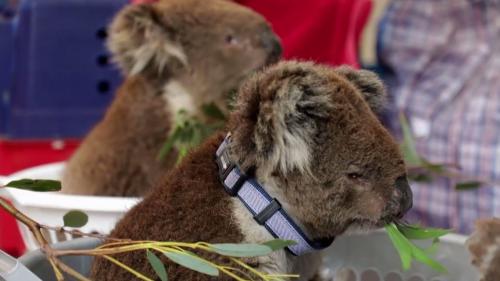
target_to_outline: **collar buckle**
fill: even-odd
[[[219,168],[219,179],[225,190],[229,195],[233,197],[237,196],[238,192],[244,184],[249,178],[246,174],[236,171],[239,169],[234,169],[237,167],[235,163],[230,160],[229,154],[227,150],[227,147],[223,147],[222,151],[220,151],[220,155],[215,159]],[[226,181],[230,176],[238,178],[234,183],[228,183],[232,181]]]

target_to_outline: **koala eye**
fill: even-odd
[[[347,177],[352,180],[357,180],[363,177],[362,176],[362,175],[358,173],[354,172],[350,173],[349,174],[348,172]]]
[[[227,34],[225,38],[225,42],[228,44],[234,45],[239,44],[239,40],[233,35],[231,34]]]

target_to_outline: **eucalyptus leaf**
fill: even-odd
[[[464,182],[458,183],[455,185],[455,189],[461,191],[471,190],[476,189],[480,187],[481,187],[482,183],[478,181],[472,181],[468,182]]]
[[[386,230],[389,236],[399,255],[402,263],[402,268],[407,271],[411,266],[412,254],[411,245],[407,239],[398,231],[397,227],[393,224],[386,225]]]
[[[161,149],[158,158],[161,160],[169,153],[174,150],[178,150],[177,163],[178,165],[191,149],[199,145],[217,129],[221,128],[226,123],[222,120],[209,124],[205,124],[194,116],[189,116],[185,110],[181,110],[175,115],[176,122],[171,134],[168,137],[165,143]],[[208,111],[213,113],[217,111],[212,105],[207,107]]]
[[[422,159],[417,152],[413,136],[408,122],[405,116],[401,112],[400,117],[400,122],[403,134],[403,142],[401,145],[401,149],[403,153],[404,159],[407,165],[421,166],[423,162]]]
[[[296,245],[297,243],[297,242],[292,240],[287,240],[275,239],[266,242],[262,244],[269,247],[273,250],[271,251],[276,251],[284,248],[290,246]]]
[[[172,261],[182,266],[195,271],[212,276],[218,276],[219,272],[217,268],[208,262],[199,257],[192,253],[172,252],[164,252],[163,254],[169,258]]]
[[[255,244],[210,244],[210,249],[217,253],[225,256],[240,257],[252,257],[263,256],[267,255],[273,251],[271,247],[265,245]]]
[[[61,182],[55,180],[35,179],[23,179],[19,180],[11,181],[4,186],[7,187],[33,191],[42,192],[61,191]]]
[[[83,212],[79,210],[72,210],[68,212],[63,216],[63,218],[64,226],[69,227],[81,227],[87,224],[88,220],[88,215]]]
[[[162,262],[155,254],[148,250],[147,251],[147,258],[150,264],[159,278],[163,281],[168,281],[168,277],[167,272],[165,266]]]
[[[443,173],[446,169],[446,167],[444,165],[440,164],[435,164],[428,161],[422,158],[421,157],[423,167],[424,167],[428,170],[438,174]]]
[[[431,175],[423,173],[411,173],[408,175],[408,179],[415,182],[419,182],[428,183],[432,181],[433,179],[433,177]]]
[[[437,228],[423,228],[415,226],[409,225],[397,225],[398,230],[408,239],[414,240],[418,240],[431,239],[438,238],[450,233],[450,230]]]
[[[412,250],[413,256],[415,259],[427,265],[432,268],[438,272],[443,273],[447,273],[447,269],[441,264],[428,256],[426,252],[419,248],[415,246],[414,246]]]
[[[446,268],[438,262],[429,257],[428,255],[436,251],[437,238],[447,233],[447,230],[437,229],[426,229],[415,226],[398,226],[392,223],[385,227],[388,234],[392,242],[399,254],[402,262],[402,266],[404,270],[408,270],[411,266],[411,262],[413,259],[427,265],[428,266],[441,273],[447,272]],[[423,239],[423,237],[429,237],[433,239],[433,244],[428,250],[423,250],[410,242],[407,237],[400,229],[406,229],[406,234],[417,239]]]
[[[226,120],[226,116],[216,104],[212,102],[212,103],[202,105],[202,110],[204,114],[208,117],[209,117],[220,120]]]
[[[433,255],[437,254],[439,246],[439,242],[440,242],[439,238],[435,238],[432,243],[430,247],[427,248],[423,251],[429,255]]]

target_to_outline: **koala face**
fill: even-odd
[[[309,63],[284,62],[255,75],[245,83],[240,90],[238,103],[229,128],[232,133],[231,155],[245,172],[255,175],[265,186],[271,186],[280,197],[284,199],[284,204],[315,238],[326,238],[340,234],[349,228],[368,228],[379,227],[402,216],[411,206],[412,196],[406,177],[406,169],[397,144],[378,120],[373,111],[380,109],[381,101],[384,97],[384,87],[374,74],[366,71],[358,71],[345,67],[334,69]]]
[[[230,1],[217,0],[213,1],[201,0],[165,0],[150,4],[128,6],[119,13],[111,25],[108,46],[114,56],[114,59],[128,76],[141,74],[156,81],[171,78],[183,82],[183,86],[192,92],[199,92],[212,95],[219,92],[227,92],[236,88],[245,76],[268,63],[276,61],[281,53],[280,42],[264,19],[254,12]]]

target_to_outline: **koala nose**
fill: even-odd
[[[281,56],[282,52],[281,42],[280,41],[273,33],[269,32],[266,32],[262,35],[261,40],[262,44],[264,48],[268,53],[268,63],[270,63],[277,62]]]
[[[396,189],[395,190],[395,195],[399,200],[400,205],[398,217],[403,217],[405,213],[411,209],[413,204],[413,198],[412,191],[410,187],[407,179],[406,176],[402,176],[397,179],[395,185]]]

